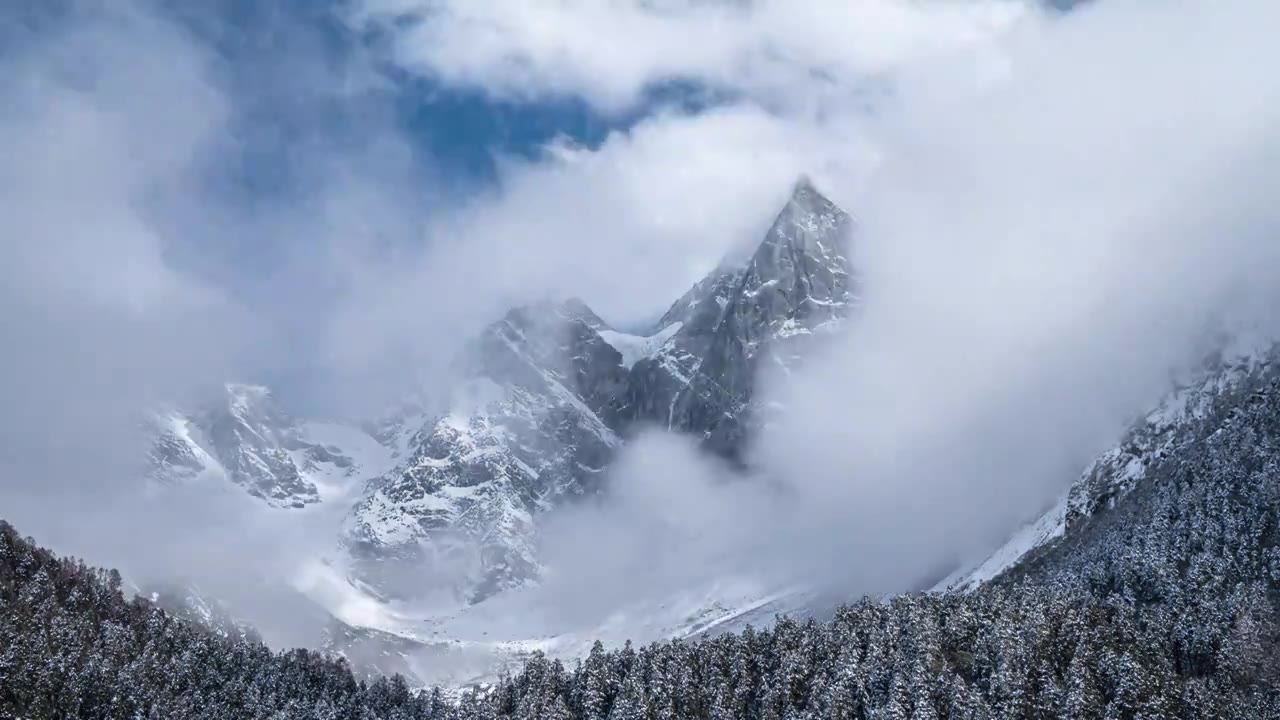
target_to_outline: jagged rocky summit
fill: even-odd
[[[386,467],[370,475],[377,463],[356,461],[377,453],[349,451],[343,442],[321,444],[303,430],[311,426],[287,418],[240,385],[226,408],[196,417],[173,415],[156,451],[159,474],[171,476],[203,472],[212,467],[272,504],[291,508],[323,500],[338,466],[358,466],[361,487],[340,538],[355,577],[384,595],[404,597],[444,589],[472,603],[538,576],[537,517],[543,512],[600,490],[617,450],[641,427],[656,427],[697,436],[708,451],[741,464],[750,437],[764,420],[755,392],[757,377],[766,370],[792,368],[814,339],[836,328],[852,307],[856,288],[847,253],[853,220],[803,177],[754,252],[740,262],[723,264],[681,296],[654,325],[632,334],[613,328],[581,301],[543,302],[511,310],[473,339],[457,363],[462,375],[450,398],[437,410],[406,412],[371,429],[343,427],[344,442],[379,444]]]
[[[447,410],[427,420],[408,444],[414,449],[393,471],[374,481],[348,520],[345,541],[356,561],[357,573],[385,592],[400,594],[419,591],[424,578],[455,583],[455,591],[474,601],[537,575],[534,515],[569,497],[594,490],[620,440],[617,430],[618,399],[626,388],[620,353],[600,337],[603,323],[580,302],[547,303],[516,309],[485,330],[466,352],[467,378],[458,385]]]
[[[629,419],[654,422],[667,428],[701,435],[707,448],[728,459],[740,460],[752,423],[759,419],[753,403],[756,380],[763,367],[772,364],[785,371],[803,356],[808,338],[832,330],[849,312],[854,290],[846,243],[852,225],[851,218],[802,178],[761,244],[743,267],[721,268],[697,284],[671,307],[652,331],[656,335],[676,328],[659,348],[632,367],[627,396]]]

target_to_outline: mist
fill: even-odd
[[[6,104],[0,115],[0,154],[7,159],[0,174],[0,197],[5,208],[0,253],[0,324],[8,341],[0,369],[0,390],[6,398],[1,424],[6,517],[27,531],[53,535],[82,548],[72,518],[91,512],[116,495],[113,481],[135,470],[142,436],[136,409],[164,398],[186,401],[207,381],[229,372],[240,344],[254,333],[220,291],[176,272],[164,259],[164,241],[149,218],[148,207],[166,192],[185,193],[190,187],[189,164],[226,111],[218,95],[191,79],[199,74],[200,57],[192,49],[146,17],[126,13],[111,37],[103,37],[94,18],[74,18],[56,32],[39,37],[11,29],[15,48],[3,81]],[[160,97],[182,99],[168,113],[143,112]],[[130,67],[126,76],[102,71],[103,66]],[[150,62],[153,51],[168,59],[165,63]],[[56,524],[73,526],[54,532]]]
[[[1269,200],[1280,179],[1275,170],[1280,85],[1256,68],[1270,52],[1263,28],[1277,16],[1262,4],[1213,9],[1195,3],[1149,4],[1111,1],[1006,37],[1008,76],[970,97],[933,93],[926,81],[882,118],[887,159],[854,209],[860,222],[853,260],[864,276],[864,302],[843,347],[833,349],[796,385],[775,387],[792,420],[762,442],[760,462],[811,500],[801,547],[818,548],[820,568],[842,563],[853,588],[871,593],[909,588],[951,548],[970,558],[1040,510],[1170,388],[1171,378],[1200,362],[1224,333],[1243,330],[1275,338],[1280,215]]]
[[[186,487],[158,493],[144,481],[151,438],[150,414],[169,407],[198,408],[220,396],[227,380],[258,379],[308,364],[294,341],[313,324],[314,288],[341,269],[333,257],[362,252],[369,239],[340,222],[350,214],[374,216],[368,197],[403,173],[397,158],[338,143],[319,129],[306,168],[342,163],[346,172],[290,189],[264,205],[247,204],[230,189],[253,144],[243,132],[260,100],[237,85],[218,50],[155,2],[16,5],[0,13],[5,69],[0,85],[6,101],[0,112],[0,237],[0,329],[7,341],[0,363],[0,516],[48,547],[122,570],[131,586],[200,585],[282,644],[316,644],[321,623],[297,627],[299,597],[287,606],[266,592],[309,556],[308,543],[330,543],[339,519],[316,514],[282,521],[237,488]],[[293,98],[352,93],[344,71],[293,75]],[[280,236],[307,240],[274,259],[270,243]],[[407,203],[391,217],[404,224],[417,217]],[[231,248],[239,248],[235,266],[225,264]]]
[[[289,52],[256,57],[247,82],[219,46],[154,3],[74,4],[67,14],[8,22],[0,129],[0,330],[9,342],[0,363],[0,515],[43,543],[142,578],[178,577],[213,588],[277,644],[316,643],[319,629],[272,580],[295,577],[332,546],[341,510],[281,518],[233,488],[145,494],[138,478],[147,447],[141,421],[157,405],[195,406],[227,380],[285,377],[297,413],[365,419],[412,392],[447,392],[450,365],[465,340],[512,305],[551,295],[579,296],[619,328],[648,321],[722,259],[761,240],[794,178],[804,172],[857,220],[851,243],[860,304],[843,333],[792,378],[764,377],[765,395],[787,411],[758,438],[745,481],[679,437],[646,433],[623,450],[605,496],[544,519],[545,582],[506,605],[562,629],[599,626],[620,608],[718,584],[741,593],[799,588],[846,597],[917,590],[954,565],[976,560],[1050,503],[1227,330],[1274,336],[1279,285],[1280,79],[1267,70],[1280,64],[1268,28],[1280,27],[1280,11],[1258,0],[1227,3],[1100,0],[1062,16],[1021,2],[861,3],[833,19],[825,3],[690,6],[617,3],[591,10],[563,3],[507,18],[491,3],[352,2],[340,19],[358,31],[389,33],[387,45],[330,56],[287,16],[273,18]],[[726,99],[705,110],[662,107],[590,147],[554,140],[534,156],[497,156],[498,182],[472,193],[457,192],[392,115],[386,64],[521,103],[572,94],[613,115],[637,106],[655,82],[680,77],[721,89]],[[239,190],[240,161],[285,140],[257,123],[283,114],[296,142]],[[633,54],[594,42],[612,27],[639,23]]]

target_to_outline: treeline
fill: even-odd
[[[468,717],[643,719],[660,718],[894,718],[1280,718],[1280,709],[1269,676],[1274,661],[1270,609],[1262,598],[1246,588],[1223,604],[1198,604],[1180,613],[1139,605],[1117,596],[1105,601],[1042,589],[1023,588],[968,596],[903,596],[885,604],[869,601],[841,609],[831,623],[781,621],[770,631],[751,631],[691,643],[669,642],[634,651],[604,652],[599,646],[571,673],[539,656],[529,662],[522,673],[499,686],[485,711]]]
[[[24,539],[8,524],[0,521],[0,718],[141,718],[171,720],[187,718],[278,718],[351,719],[441,717],[444,704],[438,694],[413,693],[400,676],[369,683],[356,681],[345,661],[305,649],[275,653],[259,642],[217,635],[202,627],[178,619],[142,598],[125,599],[118,572],[92,569],[73,559],[60,558]]]

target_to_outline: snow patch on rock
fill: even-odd
[[[628,369],[632,368],[639,360],[655,356],[680,329],[684,325],[679,320],[668,325],[656,333],[648,336],[635,335],[609,330],[602,330],[598,333],[604,340],[622,355],[622,365]]]

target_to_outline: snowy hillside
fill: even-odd
[[[1070,535],[1099,512],[1112,508],[1148,476],[1149,470],[1174,451],[1193,432],[1195,424],[1207,416],[1218,399],[1238,389],[1241,384],[1271,365],[1272,346],[1265,338],[1236,339],[1170,393],[1134,426],[1120,442],[1093,461],[1065,495],[1040,517],[1022,527],[984,561],[974,567],[962,568],[937,584],[933,590],[972,590],[1014,568],[1024,559]]]
[[[393,648],[398,669],[423,683],[455,687],[495,681],[536,651],[569,662],[585,656],[596,640],[615,647],[627,642],[641,643],[743,630],[746,624],[769,625],[777,614],[804,615],[818,600],[804,588],[768,586],[745,576],[710,576],[704,581],[675,592],[637,598],[600,616],[568,617],[556,598],[537,585],[526,585],[476,604],[445,607],[427,602],[421,603],[386,601],[330,564],[318,563],[307,566],[295,579],[297,589],[307,594],[361,638],[375,638],[374,648]],[[339,643],[332,648],[345,653],[350,651]],[[370,646],[363,643],[360,652],[368,652]]]

